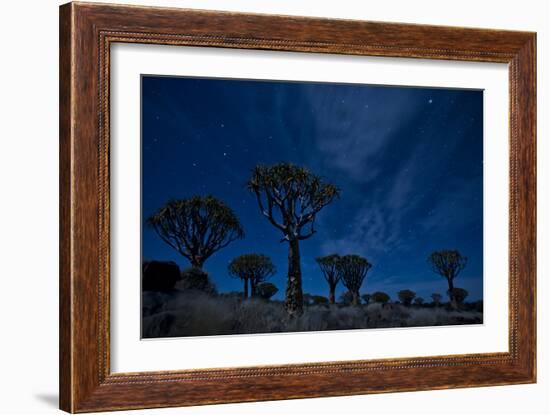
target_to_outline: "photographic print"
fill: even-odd
[[[201,78],[143,75],[141,79],[142,293],[142,338],[151,338],[483,324],[483,90],[311,82]]]

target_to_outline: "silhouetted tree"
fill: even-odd
[[[361,297],[365,304],[365,305],[369,305],[369,304],[371,300],[371,295],[367,293],[366,293],[361,296]]]
[[[338,262],[340,260],[340,256],[336,254],[326,256],[322,257],[315,258],[320,267],[324,277],[327,282],[329,286],[329,295],[328,300],[330,304],[335,304],[335,291],[338,283],[342,277],[339,271]]]
[[[462,304],[466,298],[469,294],[468,291],[462,288],[455,287],[449,295],[451,296],[451,294],[458,304]]]
[[[431,296],[433,302],[436,307],[438,307],[440,305],[442,297],[441,294],[437,293],[432,293]]]
[[[410,290],[406,289],[398,292],[398,297],[401,302],[406,306],[410,306],[413,300],[416,296],[416,293]]]
[[[188,199],[170,201],[147,219],[147,224],[151,226],[161,239],[183,256],[189,260],[193,268],[202,268],[205,261],[216,252],[236,240],[244,237],[244,232],[237,217],[232,210],[221,201],[211,196],[195,196]]]
[[[416,297],[414,300],[414,304],[420,306],[424,303],[424,299],[421,297]]]
[[[258,284],[256,288],[257,292],[257,296],[258,296],[263,299],[268,300],[279,291],[277,287],[273,284],[269,282],[263,282],[259,284]]]
[[[302,277],[301,272],[299,242],[312,236],[316,232],[314,228],[315,219],[320,210],[334,200],[341,193],[336,186],[326,183],[319,177],[313,174],[306,169],[289,163],[282,163],[271,166],[256,166],[248,183],[249,190],[255,194],[260,211],[274,227],[278,229],[283,235],[282,241],[286,241],[289,245],[288,260],[288,270],[285,305],[289,316],[301,315],[303,311]]]
[[[244,254],[233,259],[228,266],[228,271],[231,276],[243,280],[243,294],[244,298],[248,298],[248,282],[250,282],[252,296],[256,296],[256,288],[259,283],[264,281],[269,277],[275,274],[276,269],[269,257],[259,254]]]
[[[429,256],[428,261],[431,265],[434,272],[442,276],[447,280],[448,286],[448,290],[447,292],[450,298],[451,307],[455,309],[457,308],[457,299],[453,296],[454,280],[464,268],[467,262],[467,258],[461,255],[461,253],[457,250],[444,250],[434,252]]]
[[[365,277],[366,277],[367,273],[372,266],[366,258],[356,255],[346,255],[341,257],[337,262],[338,273],[341,275],[343,284],[352,295],[352,300],[351,304],[355,306],[359,304],[360,300],[359,295],[359,291]]]
[[[387,294],[383,292],[376,292],[371,295],[372,302],[373,301],[376,303],[380,303],[385,304],[389,302],[390,298],[391,297]]]

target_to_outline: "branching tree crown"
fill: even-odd
[[[211,196],[195,196],[188,199],[175,200],[169,201],[166,205],[159,209],[147,220],[147,224],[152,227],[162,240],[190,261],[193,267],[201,268],[206,260],[216,252],[236,240],[244,237],[244,231],[237,217],[231,209],[221,201]]]
[[[340,190],[335,186],[324,182],[320,177],[313,174],[307,169],[290,163],[281,163],[271,166],[258,165],[254,168],[251,178],[248,183],[248,187],[256,196],[261,213],[269,220],[271,224],[282,232],[285,240],[295,239],[300,240],[307,239],[315,233],[314,224],[316,215],[324,207],[333,201],[340,194]]]
[[[359,291],[366,275],[372,265],[367,259],[358,255],[344,255],[338,261],[338,271],[341,275],[344,286],[346,287],[353,296],[352,304],[357,305],[359,301]]]
[[[467,262],[467,258],[461,255],[461,253],[457,250],[443,250],[434,252],[429,256],[428,261],[431,265],[433,271],[451,281],[455,279],[464,268]]]

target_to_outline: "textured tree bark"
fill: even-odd
[[[286,294],[285,307],[289,316],[294,317],[300,316],[303,312],[303,300],[301,271],[300,260],[299,243],[298,239],[291,239],[289,242],[288,265],[288,272]]]
[[[248,281],[245,277],[243,280],[243,296],[244,298],[248,298]]]

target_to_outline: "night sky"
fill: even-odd
[[[315,261],[315,257],[334,253],[363,255],[373,264],[360,292],[386,291],[395,301],[399,290],[410,289],[429,302],[431,293],[446,294],[446,280],[431,271],[426,257],[434,250],[457,249],[468,258],[468,264],[454,284],[471,292],[468,301],[482,299],[483,292],[483,92],[476,90],[466,90],[323,83],[261,81],[142,76],[142,255],[145,260],[173,260],[185,269],[190,263],[161,240],[145,223],[147,217],[169,200],[199,195],[212,195],[222,200],[233,209],[243,225],[246,236],[214,254],[204,265],[219,291],[242,291],[242,282],[227,275],[227,263],[237,255],[254,252],[270,256],[277,267],[277,274],[269,280],[280,289],[275,298],[284,298],[288,244],[280,242],[282,234],[261,215],[254,196],[245,186],[254,165],[290,162],[306,167],[341,189],[341,197],[323,209],[316,219],[316,235],[300,243],[304,293],[328,296],[328,287]],[[340,284],[337,290],[337,297],[346,289]]]

